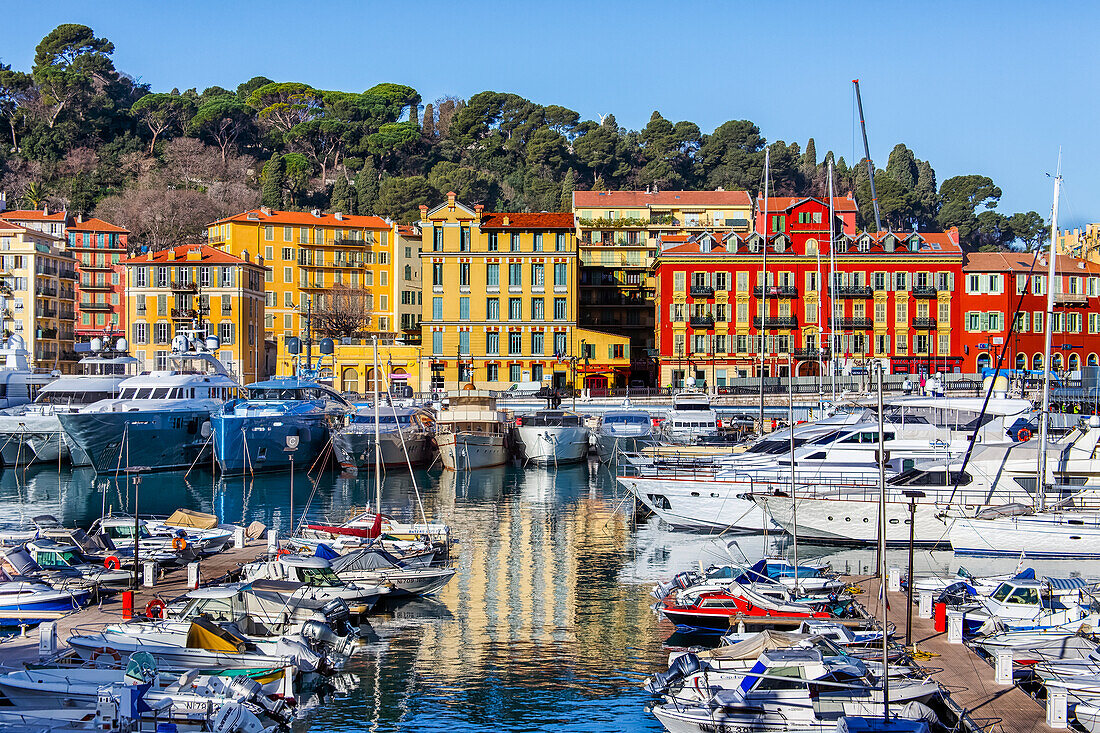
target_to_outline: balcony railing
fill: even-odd
[[[79,276],[75,269],[61,269],[58,274],[60,278],[65,279],[74,280],[78,280]]]
[[[46,308],[40,307],[36,309],[36,313],[37,317],[49,318],[53,318],[57,317],[57,310],[52,308]]]
[[[174,280],[171,283],[171,290],[178,292],[183,292],[198,293],[198,286],[193,282],[178,282]]]
[[[938,293],[936,289],[937,288],[925,286],[923,287],[914,287],[911,291],[914,298],[936,298]]]
[[[1088,303],[1087,295],[1081,294],[1056,293],[1054,297],[1055,303],[1057,305],[1075,307],[1086,307]]]
[[[933,330],[937,328],[937,321],[935,318],[927,317],[914,317],[912,321],[912,326],[917,329]]]
[[[112,305],[107,303],[87,302],[82,301],[78,304],[81,311],[109,311],[113,309]]]
[[[859,298],[870,297],[874,294],[871,286],[849,286],[841,286],[834,288],[836,297],[845,298]]]
[[[86,284],[82,283],[80,286],[82,290],[110,290],[112,287],[112,285],[105,283],[100,283],[90,282]]]
[[[809,348],[799,347],[791,350],[791,357],[803,359],[818,359],[816,358],[829,359],[831,356],[831,350],[828,348],[821,349],[817,348]]]
[[[171,316],[173,320],[190,320],[197,317],[197,312],[193,309],[185,309],[175,308],[171,310]]]
[[[873,321],[869,318],[836,318],[836,327],[842,329],[869,329],[873,327]]]
[[[56,286],[50,285],[44,285],[37,288],[37,294],[47,296],[56,297],[58,291]]]
[[[712,297],[714,294],[714,288],[709,286],[692,285],[690,288],[690,295],[694,297]]]
[[[694,328],[704,328],[709,329],[714,327],[715,321],[713,317],[709,316],[693,316],[690,317],[689,324]]]
[[[797,317],[791,316],[777,316],[775,317],[769,316],[764,324],[762,317],[753,317],[753,326],[758,329],[765,327],[769,329],[776,329],[780,330],[787,329],[793,329],[798,327]]]
[[[798,287],[789,285],[775,285],[764,287],[760,286],[754,287],[754,293],[755,297],[782,298],[798,297]]]

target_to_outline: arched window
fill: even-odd
[[[1071,353],[1068,358],[1068,367],[1069,371],[1078,371],[1080,368],[1080,357],[1075,353]]]
[[[1063,359],[1060,353],[1055,352],[1051,356],[1051,369],[1054,371],[1061,371],[1063,367]]]
[[[1090,353],[1087,358],[1087,366],[1094,367],[1100,365],[1100,361],[1096,353]]]
[[[980,371],[991,366],[991,358],[989,354],[983,353],[978,355],[976,365],[977,363],[977,369]]]
[[[805,251],[806,254],[817,254],[819,250],[817,239],[811,239],[806,240]]]
[[[367,370],[365,378],[364,388],[367,393],[373,393],[375,386],[372,382],[374,381],[376,372],[373,368]],[[383,393],[385,389],[380,373],[379,372],[377,388],[379,393]]]
[[[411,281],[412,277],[412,271],[410,265],[405,265],[404,270],[404,277],[405,281]]]
[[[1043,370],[1043,355],[1040,353],[1035,353],[1032,359],[1032,369],[1037,370]]]
[[[347,367],[342,372],[341,377],[342,391],[352,393],[358,393],[358,374],[356,369],[352,367]]]
[[[1019,370],[1027,369],[1027,356],[1023,353],[1018,353],[1016,357],[1015,364],[1015,368]]]

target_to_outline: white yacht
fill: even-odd
[[[517,417],[512,430],[513,445],[517,454],[524,463],[554,466],[582,461],[588,456],[589,442],[589,431],[582,416],[573,412],[558,410],[541,410],[531,414]]]
[[[26,348],[25,342],[22,336],[15,334],[0,342],[0,399],[0,408],[9,408],[33,401],[43,387],[57,378],[59,374],[33,370],[29,365],[28,359],[30,355]]]
[[[640,502],[672,526],[700,530],[760,531],[782,525],[789,513],[789,493],[793,485],[799,500],[799,532],[804,518],[801,507],[808,496],[831,501],[877,501],[879,426],[873,410],[862,413],[863,422],[849,423],[846,415],[795,428],[792,472],[791,435],[764,438],[744,452],[701,461],[679,457],[638,461],[619,467],[619,483],[634,494]],[[883,435],[889,477],[911,470],[919,461],[939,461],[941,487],[946,481],[943,464],[964,454],[972,438],[980,445],[1012,445],[1009,427],[1032,411],[1029,401],[1002,397],[991,398],[983,414],[981,398],[899,398],[890,401],[885,411]],[[824,516],[848,525],[868,518],[869,532],[874,530],[873,514],[850,515],[829,511]],[[851,534],[851,527],[836,527],[840,538],[864,540]],[[821,431],[813,425],[827,425],[830,429]],[[989,505],[989,496],[975,503]]]
[[[168,369],[149,372],[123,380],[118,398],[101,400],[70,413],[63,413],[58,416],[67,439],[86,453],[91,464],[97,472],[138,468],[149,470],[187,468],[210,449],[212,432],[210,415],[227,400],[236,397],[240,387],[214,355],[219,343],[216,337],[190,339],[181,333],[173,339]]]
[[[384,467],[400,467],[409,464],[415,466],[427,463],[432,456],[432,417],[428,409],[396,406],[391,403],[379,406],[377,424],[377,439],[380,450],[379,460]],[[356,410],[342,415],[338,424],[331,429],[331,441],[337,459],[342,467],[371,470],[375,467],[375,451],[376,433],[374,407],[370,405],[356,405]]]
[[[696,389],[694,379],[689,378],[686,383],[686,389],[673,396],[672,405],[660,427],[663,438],[670,443],[681,444],[692,444],[700,438],[718,435],[717,413],[712,409],[709,396],[706,391]]]
[[[6,466],[16,466],[44,462],[71,461],[73,465],[88,465],[87,456],[77,447],[69,445],[63,438],[63,433],[58,415],[63,412],[73,412],[89,404],[105,399],[117,397],[120,383],[135,373],[138,360],[126,354],[126,341],[119,338],[113,350],[104,351],[101,339],[92,339],[92,355],[80,360],[82,374],[63,376],[45,385],[33,402],[0,410],[0,462]]]
[[[611,410],[602,415],[598,426],[594,432],[595,438],[595,447],[600,461],[611,461],[621,452],[633,453],[655,444],[656,440],[653,429],[652,419],[647,411],[633,408],[627,403],[621,409]]]
[[[496,409],[496,400],[491,392],[475,390],[462,390],[449,393],[447,402],[437,417],[437,430],[436,439],[443,465],[446,470],[470,470],[501,465],[507,461],[508,455],[507,437],[508,419],[506,412]]]

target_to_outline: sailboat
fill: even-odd
[[[1061,506],[1047,508],[1045,494],[1048,481],[1048,444],[1050,429],[1050,368],[1055,287],[1057,272],[1057,248],[1059,200],[1062,180],[1060,155],[1055,175],[1048,271],[1044,364],[1046,368],[1042,407],[1039,417],[1039,445],[1034,509],[1030,512],[1024,507],[1007,508],[1001,512],[990,511],[978,516],[955,518],[949,534],[953,549],[960,554],[1017,555],[1024,551],[1031,555],[1050,547],[1058,557],[1100,558],[1100,514],[1092,511],[1067,510]],[[1093,417],[1088,425],[1093,428],[1100,427],[1100,421]]]

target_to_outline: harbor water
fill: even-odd
[[[592,463],[551,469],[503,467],[462,474],[441,471],[391,472],[382,481],[383,510],[400,520],[418,520],[421,506],[430,520],[449,523],[455,535],[457,577],[434,598],[382,605],[371,617],[367,645],[334,682],[307,720],[310,729],[332,731],[660,731],[661,727],[645,708],[648,697],[639,686],[646,676],[667,667],[665,643],[674,629],[652,612],[651,584],[684,569],[743,555],[755,560],[766,550],[790,553],[789,537],[719,537],[666,531],[653,520],[634,523],[629,502],[606,467]],[[182,507],[216,513],[224,522],[260,522],[284,532],[291,526],[289,473],[220,479],[203,470],[99,478],[87,470],[43,466],[0,473],[0,527],[26,527],[35,515],[52,514],[68,525],[86,526],[107,510],[132,511],[136,492],[139,512],[165,514]],[[326,472],[311,476],[298,472],[293,479],[295,513],[306,522],[340,522],[349,512],[374,500],[375,476]],[[827,559],[837,571],[855,574],[871,572],[875,562],[874,550],[800,545],[800,558]],[[950,552],[917,552],[916,570],[920,574],[958,569]],[[967,568],[977,573],[1010,572],[1018,560],[967,559]],[[1048,573],[1066,576],[1082,571],[1082,562],[1047,562],[1043,566]],[[889,565],[904,565],[905,551],[891,552]]]

